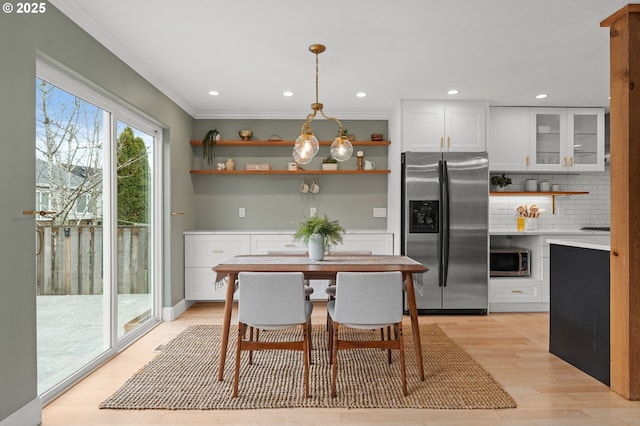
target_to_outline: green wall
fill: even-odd
[[[194,120],[186,113],[54,8],[46,2],[46,13],[23,15],[0,13],[0,143],[3,149],[0,159],[0,264],[2,295],[0,299],[0,393],[0,423],[12,415],[12,421],[26,412],[39,414],[36,369],[36,309],[34,216],[22,216],[22,210],[34,208],[35,172],[34,168],[36,56],[38,52],[56,61],[161,123],[164,127],[165,149],[168,158],[165,209],[193,212],[194,199],[188,170],[192,160],[191,150],[186,142],[192,137]],[[183,216],[167,216],[165,239],[166,257],[164,306],[172,306],[183,299],[182,231],[195,227],[195,214],[189,212]]]
[[[319,175],[192,175],[192,181],[196,203],[196,225],[198,229],[292,231],[303,217],[309,215],[311,207],[315,207],[319,214],[326,214],[333,219],[338,219],[347,230],[387,230],[387,218],[373,218],[373,208],[387,207],[387,174],[375,175]],[[217,128],[223,140],[239,140],[238,130],[243,129],[253,130],[252,140],[266,140],[273,135],[278,135],[284,140],[295,140],[300,133],[306,111],[301,111],[301,120],[196,120],[194,139],[202,139],[207,130]],[[292,147],[216,147],[216,163],[233,157],[237,169],[244,169],[248,163],[269,163],[273,169],[286,169],[288,161],[292,161]],[[381,133],[387,138],[387,120],[341,120],[344,127],[359,141],[369,141],[372,133]],[[355,146],[353,158],[339,164],[339,169],[357,169],[355,151],[362,150],[367,160],[375,161],[377,169],[388,169],[387,155],[388,147]],[[319,140],[333,140],[338,128],[335,122],[319,119],[310,124]],[[321,169],[321,159],[329,155],[329,147],[321,147],[315,159],[303,167],[308,170]],[[310,182],[316,180],[321,190],[316,194],[299,192],[299,186],[303,181]],[[201,158],[202,148],[193,148],[193,169],[206,168]],[[238,210],[245,207],[246,218],[238,218]]]

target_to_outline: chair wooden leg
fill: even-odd
[[[338,332],[339,324],[332,321],[333,338],[332,351],[332,384],[331,395],[334,399],[337,395],[336,387],[337,375],[337,363],[338,341]]]
[[[254,335],[254,329],[253,327],[249,327],[249,341],[253,341]],[[249,364],[252,365],[253,361],[253,352],[251,349],[249,352]]]
[[[396,327],[394,327],[397,331],[397,336],[399,343],[401,370],[402,388],[404,396],[407,396],[408,394],[406,379],[405,357],[404,348],[404,343],[402,327],[402,322],[399,322]]]
[[[240,367],[241,349],[244,333],[245,328],[243,324],[239,322],[238,329],[238,335],[237,342],[236,357],[234,377],[233,393],[232,397],[234,398],[238,396],[239,378]]]
[[[334,333],[333,328],[333,323],[329,315],[328,317],[328,340],[327,340],[329,364],[331,365],[333,362],[333,337]]]
[[[309,364],[313,364],[312,353],[313,348],[312,337],[312,325],[310,317],[309,319],[306,323],[305,334],[306,337],[308,342],[307,347],[308,345],[308,350],[306,350],[305,354],[307,355]]]
[[[306,322],[302,324],[303,332],[303,351],[304,365],[305,397],[309,398],[310,394],[309,377],[309,370],[311,355],[310,341],[309,339],[310,335],[310,331],[307,323]]]
[[[388,364],[390,365],[392,361],[392,351],[393,350],[389,349],[387,351]],[[387,328],[387,340],[391,340],[391,328],[389,325]]]

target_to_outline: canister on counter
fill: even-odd
[[[539,191],[544,192],[549,192],[551,189],[551,185],[549,181],[540,181],[538,185],[539,187]]]
[[[537,180],[535,179],[527,179],[525,182],[525,190],[529,192],[533,192],[537,191]]]

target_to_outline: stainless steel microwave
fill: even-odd
[[[530,250],[521,248],[490,248],[490,276],[494,277],[505,276],[530,276]]]

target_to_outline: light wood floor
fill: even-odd
[[[287,409],[208,411],[134,410],[99,410],[97,405],[115,391],[133,374],[157,354],[156,348],[169,340],[189,325],[222,322],[222,305],[214,303],[198,303],[176,321],[163,323],[111,361],[44,408],[43,413],[43,425],[138,425],[291,424],[318,425],[322,424],[447,425],[640,425],[640,402],[629,402],[612,392],[604,385],[552,355],[548,351],[548,313],[509,314],[499,313],[486,316],[419,316],[420,323],[436,323],[497,379],[517,402],[519,408],[499,410],[354,409]],[[324,305],[316,303],[313,321],[321,323],[325,320],[326,311]],[[405,324],[411,324],[405,316]]]

